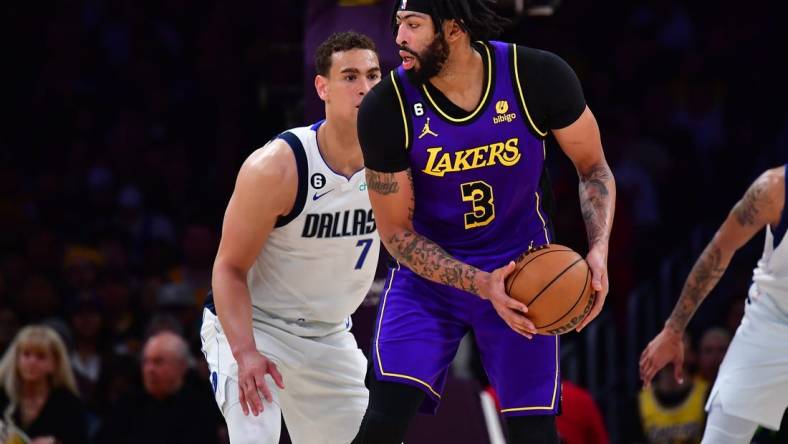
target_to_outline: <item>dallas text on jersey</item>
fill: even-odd
[[[357,209],[340,212],[313,214],[307,214],[305,220],[302,237],[309,238],[331,238],[364,235],[375,232],[376,227],[372,210]]]

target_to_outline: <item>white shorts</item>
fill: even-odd
[[[282,415],[293,444],[347,444],[355,437],[368,404],[368,391],[364,384],[367,363],[352,334],[347,330],[316,338],[304,338],[260,322],[254,322],[254,336],[257,349],[276,364],[283,378],[285,390],[278,389],[269,375],[265,380],[274,397],[273,403],[264,402],[264,411],[256,417],[243,415],[238,396],[237,367],[228,342],[216,315],[205,308],[201,330],[202,349],[209,366],[216,401],[226,420],[231,443],[278,444]]]
[[[745,314],[728,349],[709,397],[706,407],[707,412],[717,397],[725,413],[752,421],[774,430],[779,429],[783,414],[788,406],[788,313],[783,312],[770,296],[763,293],[745,306]]]

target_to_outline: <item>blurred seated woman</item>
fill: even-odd
[[[79,398],[74,378],[65,346],[58,334],[51,328],[44,326],[27,326],[20,330],[0,361],[0,409],[2,420],[6,425],[11,424],[30,438],[32,444],[81,444],[88,441],[86,410]]]

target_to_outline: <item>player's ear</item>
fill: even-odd
[[[315,83],[315,88],[317,93],[321,100],[326,101],[328,93],[328,79],[321,75],[316,75],[314,83]]]
[[[445,37],[448,42],[451,42],[462,38],[465,32],[456,19],[448,19],[443,22],[443,32]]]

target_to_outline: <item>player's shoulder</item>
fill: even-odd
[[[785,179],[786,165],[776,167],[765,170],[759,179],[761,179],[768,183],[772,186],[784,185]]]
[[[777,224],[781,218],[785,203],[785,166],[766,169],[749,187],[743,197],[734,208],[733,212],[739,221],[744,225],[759,221],[764,223]]]
[[[785,190],[785,165],[765,170],[754,182],[751,186],[751,189],[768,199],[772,199],[780,195],[783,195]]]
[[[243,178],[246,182],[255,183],[271,183],[285,185],[297,179],[299,151],[304,152],[303,141],[310,136],[309,131],[311,131],[309,127],[301,127],[291,129],[277,136],[261,147],[253,151],[244,162],[239,173],[239,181]],[[287,133],[293,135],[288,137]]]
[[[524,68],[542,70],[550,72],[560,69],[565,69],[570,67],[564,58],[553,52],[546,50],[517,44],[515,48],[517,52],[518,67]]]
[[[770,203],[782,210],[785,200],[785,189],[786,191],[785,181],[786,165],[768,169],[759,177],[758,181],[762,182],[765,192]]]

